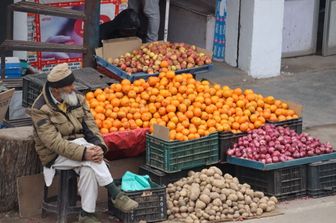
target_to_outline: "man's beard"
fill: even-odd
[[[61,92],[61,97],[63,101],[67,104],[71,106],[76,106],[78,103],[78,99],[76,93],[73,91],[74,92],[70,93]]]

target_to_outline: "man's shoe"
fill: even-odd
[[[80,214],[79,217],[79,223],[101,223],[94,214],[88,214],[84,215]]]
[[[111,199],[112,203],[114,206],[116,208],[125,213],[131,212],[131,211],[135,209],[139,206],[137,202],[133,200],[123,193],[121,191],[117,196],[115,200]]]

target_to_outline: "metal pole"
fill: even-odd
[[[85,13],[86,19],[84,22],[84,47],[87,48],[87,52],[83,54],[83,67],[93,67],[94,65],[94,58],[93,58],[95,51],[95,49],[98,45],[99,37],[99,33],[100,11],[100,0],[86,0],[85,3]]]
[[[170,0],[166,0],[165,17],[164,33],[164,41],[167,41],[168,37],[168,32],[169,18],[170,4]]]
[[[3,50],[3,52],[1,54],[1,80],[4,80],[5,78],[5,59],[6,57],[5,52],[7,51]]]

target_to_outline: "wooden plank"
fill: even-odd
[[[76,19],[81,19],[85,20],[85,18],[86,18],[84,13],[79,11],[65,8],[60,8],[38,3],[21,1],[21,2],[16,3],[9,6],[10,9],[14,11],[18,11],[23,12],[41,14],[50,15],[64,17]]]
[[[0,45],[0,49],[4,50],[33,51],[43,51],[48,52],[46,51],[53,52],[80,52],[85,53],[87,49],[84,47],[76,45],[57,44],[55,43],[46,43],[30,41],[14,40],[6,40]]]
[[[84,41],[84,47],[88,49],[87,50],[83,55],[83,67],[94,67],[95,63],[94,59],[95,49],[98,45],[99,39],[99,34],[100,12],[100,0],[86,0],[85,3],[85,9],[84,9],[86,17],[86,21],[84,24],[84,38],[83,43]]]

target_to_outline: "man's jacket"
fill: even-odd
[[[49,89],[45,86],[40,94],[33,104],[30,113],[33,121],[35,146],[40,159],[43,165],[49,167],[51,166],[59,155],[66,157],[72,160],[80,161],[84,160],[84,156],[86,148],[83,146],[72,143],[69,141],[79,138],[85,138],[88,142],[99,146],[106,152],[107,148],[100,134],[93,117],[82,95],[77,94],[78,100],[78,105],[74,106],[68,106],[66,113],[60,110],[51,97]]]

